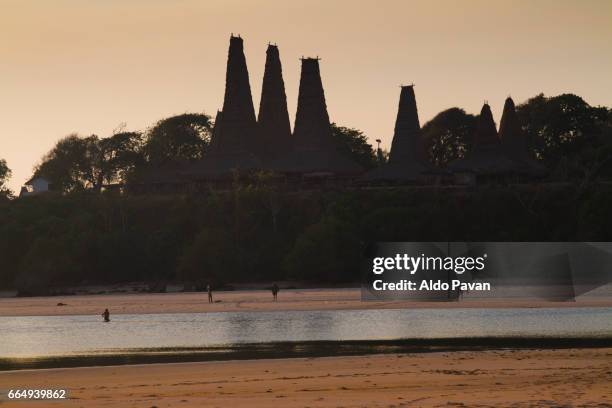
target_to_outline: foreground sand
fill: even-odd
[[[272,295],[267,291],[257,290],[251,291],[217,292],[213,295],[216,303],[209,304],[205,293],[130,294],[119,294],[22,298],[0,298],[0,316],[93,315],[99,315],[105,308],[109,308],[112,314],[181,313],[200,312],[242,311],[295,310],[364,309],[373,309],[471,307],[477,308],[512,307],[612,307],[612,297],[604,297],[580,300],[576,302],[552,302],[517,299],[508,299],[486,300],[466,298],[460,302],[413,302],[409,301],[391,302],[362,302],[360,289],[345,289],[281,290],[278,302],[272,302]]]
[[[166,364],[0,372],[0,390],[22,387],[68,387],[71,400],[56,403],[36,402],[30,405],[38,407],[248,407],[338,407],[481,406],[588,406],[599,407],[612,405],[612,349],[523,350],[375,355],[368,356]],[[0,403],[0,406],[25,407],[27,402]]]

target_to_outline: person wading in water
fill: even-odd
[[[209,282],[206,287],[208,295],[208,301],[209,303],[213,303],[212,288]]]
[[[276,283],[274,283],[271,290],[272,290],[273,297],[274,301],[277,301],[277,296],[280,289]]]
[[[104,322],[110,322],[110,313],[108,309],[104,309],[106,310],[102,313],[102,317],[104,318]]]

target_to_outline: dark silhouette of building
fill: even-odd
[[[302,58],[301,75],[300,80],[298,102],[295,123],[294,135],[296,147],[310,149],[317,149],[324,148],[330,145],[331,141],[331,130],[329,117],[321,78],[318,58]]]
[[[247,66],[243,48],[243,40],[239,37],[231,36],[227,62],[225,94],[220,123],[223,130],[217,137],[214,153],[230,153],[238,151],[251,151],[257,144],[256,122]]]
[[[527,138],[521,127],[512,98],[508,97],[505,102],[502,117],[500,123],[499,135],[504,153],[509,158],[517,164],[517,173],[525,177],[543,177],[546,173],[546,168],[535,160],[530,154],[528,148]]]
[[[243,41],[241,37],[231,35],[230,40],[226,73],[226,82],[223,109],[217,113],[209,151],[203,159],[189,165],[182,174],[194,183],[225,181],[232,179],[236,174],[247,173],[262,168],[262,164],[257,154],[258,149],[261,142],[257,128],[247,66],[243,48]]]
[[[348,177],[358,175],[363,171],[361,166],[339,152],[336,143],[333,138],[320,72],[318,58],[302,58],[302,66],[297,109],[291,151],[274,162],[273,169],[286,174],[299,174],[305,177]]]
[[[458,159],[452,162],[448,165],[448,169],[454,173],[456,177],[456,182],[460,184],[472,184],[485,181],[495,181],[506,180],[507,177],[515,174],[519,167],[516,163],[504,154],[490,107],[486,102],[482,107],[471,151],[468,152],[464,158]]]
[[[226,186],[238,176],[249,178],[259,170],[276,172],[276,182],[292,181],[296,187],[312,184],[351,180],[363,175],[363,168],[345,152],[346,148],[333,135],[325,98],[318,58],[302,58],[298,102],[293,135],[290,126],[285,89],[278,46],[268,44],[258,121],[256,120],[242,38],[231,35],[229,46],[223,107],[217,114],[209,148],[203,159],[194,162],[174,161],[146,169],[138,184],[129,187],[134,191],[192,191],[211,184]],[[498,134],[489,105],[485,103],[481,111],[472,147],[465,157],[451,162],[445,170],[436,169],[428,160],[419,121],[414,86],[402,86],[389,161],[366,174],[360,181],[370,184],[405,184],[446,182],[450,180],[440,176],[454,175],[456,183],[471,184],[482,181],[512,182],[528,180],[545,175],[545,168],[531,157],[511,98],[507,98]]]
[[[371,181],[399,183],[407,182],[412,183],[420,181],[425,181],[427,177],[434,174],[433,166],[427,160],[425,149],[418,116],[414,85],[401,87],[400,99],[389,159],[388,163],[371,171],[366,175],[366,179]]]
[[[266,59],[261,98],[258,117],[258,128],[260,140],[260,151],[264,159],[275,158],[287,153],[290,147],[291,130],[281,63],[277,46],[269,44],[266,53]]]
[[[505,103],[499,134],[496,130],[490,107],[486,102],[482,108],[472,150],[463,158],[450,163],[448,167],[456,176],[456,182],[460,184],[471,184],[486,181],[519,182],[528,180],[545,175],[545,169],[529,156],[526,139],[521,129],[512,99],[508,98]]]

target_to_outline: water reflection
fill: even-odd
[[[0,317],[0,357],[47,356],[121,349],[172,347],[205,347],[230,344],[290,341],[337,340],[380,340],[404,338],[434,338],[508,336],[563,336],[586,337],[612,335],[612,308],[552,308],[548,309],[435,309],[312,311],[192,313],[185,314],[113,315],[111,323],[103,323],[98,316]]]

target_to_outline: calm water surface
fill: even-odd
[[[183,347],[201,347],[231,344],[288,341],[337,340],[381,340],[407,338],[434,338],[508,336],[562,336],[589,337],[612,336],[612,308],[544,308],[540,309],[449,309],[308,311],[258,312],[232,312],[177,314],[113,315],[111,323],[103,323],[100,316],[0,317],[0,357],[37,356],[49,356],[98,352],[111,352],[118,349],[136,348]]]

